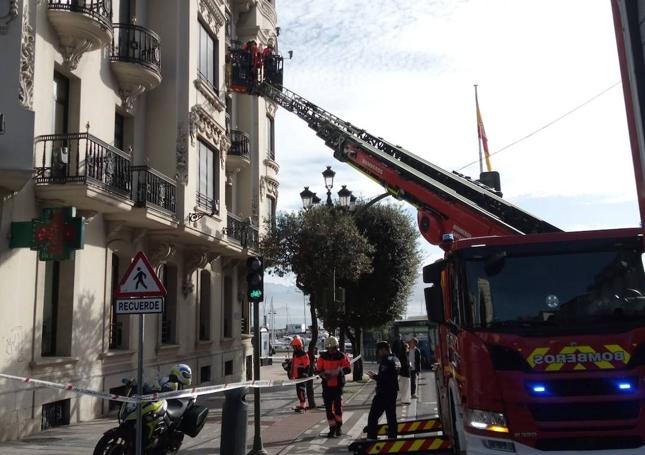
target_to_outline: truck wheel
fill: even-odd
[[[457,423],[457,418],[456,409],[452,395],[450,398],[450,405],[451,431],[452,435],[453,451],[455,455],[461,455],[466,453],[463,451],[460,444],[459,431]]]

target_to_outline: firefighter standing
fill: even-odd
[[[290,345],[294,348],[293,356],[291,361],[290,376],[291,379],[298,379],[305,378],[310,376],[310,362],[308,354],[304,349],[304,344],[300,336],[295,335]],[[303,383],[296,384],[297,397],[300,405],[293,409],[300,414],[306,410],[306,383]]]
[[[377,433],[378,421],[381,415],[385,412],[387,420],[388,432],[388,438],[393,439],[397,437],[396,401],[398,392],[398,376],[401,365],[399,359],[391,352],[389,343],[385,341],[377,342],[376,349],[379,360],[379,366],[378,373],[368,372],[369,377],[376,381],[376,393],[372,402],[368,418],[367,439],[377,439]]]
[[[348,357],[342,352],[338,350],[339,343],[335,337],[331,336],[325,341],[326,352],[321,353],[316,363],[316,373],[322,377],[323,397],[328,423],[330,429],[328,435],[329,438],[337,437],[341,435],[342,420],[342,398],[343,388],[345,384],[345,375],[351,373],[351,366]]]

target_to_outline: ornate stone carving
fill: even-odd
[[[265,0],[260,0],[258,3],[259,9],[262,14],[274,28],[277,24],[277,15],[274,7],[269,1]]]
[[[200,105],[196,105],[191,108],[189,117],[190,125],[190,130],[191,144],[194,144],[197,133],[198,133],[211,142],[220,152],[227,144],[226,133],[224,128],[218,124],[208,112]]]
[[[127,89],[120,89],[119,94],[122,101],[122,105],[125,109],[130,114],[134,113],[135,106],[135,102],[138,96],[145,91],[145,87],[141,85],[136,85],[131,88]]]
[[[280,167],[277,162],[273,161],[275,160],[269,159],[268,158],[264,160],[264,162],[265,166],[269,167],[271,169],[277,174],[279,171]]]
[[[196,78],[194,82],[196,88],[203,96],[209,104],[215,111],[219,112],[223,111],[226,107],[225,103],[218,94],[214,91],[210,85],[200,78]],[[225,93],[222,88],[219,93]]]
[[[262,176],[260,179],[260,188],[261,196],[264,197],[268,195],[272,196],[277,199],[278,193],[279,182],[267,176]]]
[[[173,242],[167,241],[160,241],[150,246],[149,251],[149,258],[153,266],[157,266],[165,262],[176,254],[176,246]]]
[[[33,110],[33,95],[35,44],[34,32],[30,22],[30,10],[29,0],[25,0],[23,10],[21,45],[20,67],[19,86],[19,101],[26,109]]]
[[[198,250],[190,250],[185,252],[184,257],[184,279],[182,285],[182,289],[185,296],[192,292],[194,289],[194,284],[191,277],[196,270],[203,268],[218,257],[218,255],[207,250],[200,249]]]
[[[186,185],[188,180],[188,145],[189,127],[185,122],[181,122],[178,126],[176,145],[176,173],[175,178],[178,184]]]
[[[81,57],[84,53],[94,49],[95,43],[88,39],[72,39],[66,38],[60,40],[60,44],[59,48],[62,56],[63,56],[65,66],[72,70],[76,70]]]
[[[218,33],[221,26],[225,25],[225,17],[220,8],[217,1],[213,0],[199,0],[199,11],[200,15],[214,34]]]
[[[275,116],[277,109],[277,105],[273,102],[267,100],[266,105],[267,114],[273,118]]]
[[[8,1],[8,7],[5,14],[0,16],[0,35],[3,35],[7,33],[9,24],[18,16],[18,9],[17,0],[0,0],[0,4],[7,4]],[[2,13],[1,9],[0,13]]]

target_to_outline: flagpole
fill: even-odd
[[[478,84],[474,84],[476,107],[477,132],[477,137],[479,153],[479,162],[480,174],[483,173],[483,159],[482,146],[480,126],[479,110],[478,101]]]

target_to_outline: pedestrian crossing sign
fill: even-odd
[[[140,250],[135,256],[126,272],[119,283],[118,287],[115,291],[115,296],[119,298],[123,298],[164,297],[167,292],[144,253]]]

